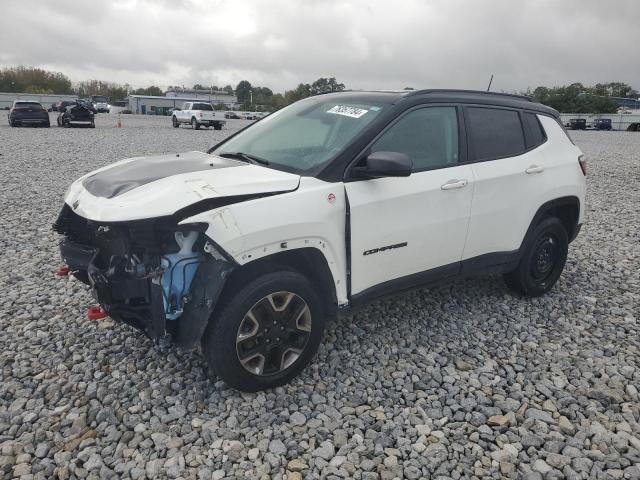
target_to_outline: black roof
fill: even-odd
[[[422,90],[382,91],[349,91],[333,93],[328,95],[338,95],[360,100],[366,100],[377,101],[381,103],[397,103],[406,99],[422,100],[426,103],[431,102],[437,103],[444,102],[459,103],[457,102],[526,109],[536,111],[556,117],[560,116],[556,110],[540,103],[528,96],[503,93],[468,90],[444,89],[424,89]]]

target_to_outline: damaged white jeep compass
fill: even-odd
[[[54,229],[62,235],[61,254],[73,275],[90,286],[104,311],[113,318],[139,328],[156,341],[170,340],[187,349],[201,343],[209,367],[228,384],[242,391],[254,391],[286,383],[309,363],[321,342],[326,319],[345,309],[392,292],[472,273],[502,273],[509,287],[522,295],[537,296],[551,290],[564,268],[569,243],[577,236],[583,220],[586,165],[581,153],[564,132],[556,111],[523,97],[468,91],[429,90],[404,92],[347,92],[304,99],[267,117],[221,142],[207,153],[197,152],[128,159],[87,174],[71,185]]]

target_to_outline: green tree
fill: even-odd
[[[607,87],[603,84],[598,84],[594,87],[588,87],[578,82],[566,86],[556,87],[550,87],[540,86],[534,89],[532,93],[534,97],[540,102],[553,108],[560,112],[571,113],[615,113],[616,109],[615,103],[611,101],[607,93]]]
[[[284,96],[285,98],[286,104],[290,104],[295,102],[301,99],[306,98],[312,95],[311,90],[311,85],[307,84],[300,83],[294,90],[286,91]]]
[[[149,86],[151,87],[139,88],[137,89],[131,92],[131,93],[135,95],[156,96],[164,96],[164,92],[159,87],[155,86]]]
[[[234,90],[232,86],[231,85],[227,85],[222,89],[226,92],[231,95],[235,94],[234,93]]]
[[[69,94],[73,93],[71,81],[63,74],[59,72],[54,72],[35,67],[17,66],[0,70],[0,91],[9,92],[25,92],[38,93]]]
[[[87,97],[93,95],[101,95],[107,97],[108,101],[112,104],[128,95],[128,85],[122,85],[99,80],[90,80],[85,81],[79,82],[75,89],[75,92],[78,97]]]
[[[250,101],[250,95],[252,88],[252,86],[250,82],[246,80],[243,80],[238,83],[235,90],[237,98],[239,103],[245,104]]]
[[[326,78],[322,77],[312,83],[310,89],[312,95],[316,95],[326,93],[344,91],[345,89],[345,85],[341,83],[337,82],[335,77]]]

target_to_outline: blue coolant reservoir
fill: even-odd
[[[161,265],[165,270],[161,278],[161,282],[163,293],[165,316],[167,320],[174,320],[181,316],[184,309],[184,304],[190,290],[192,282],[200,264],[204,258],[202,254],[193,252],[193,247],[198,237],[198,233],[194,232],[184,233],[179,231],[175,233],[175,238],[180,250],[178,253],[169,254],[162,256]]]

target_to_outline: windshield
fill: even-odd
[[[203,103],[194,103],[192,107],[192,110],[211,111],[213,110],[213,108],[211,104]]]
[[[15,102],[15,108],[37,108],[42,109],[42,105],[40,103],[36,102]]]
[[[106,97],[100,96],[95,96],[93,97],[92,97],[94,102],[106,103],[107,100]]]
[[[227,141],[212,152],[217,155],[239,153],[248,154],[265,160],[275,167],[280,167],[302,173],[316,171],[344,149],[346,145],[384,110],[386,104],[360,103],[343,98],[318,96],[297,102],[266,117]]]

